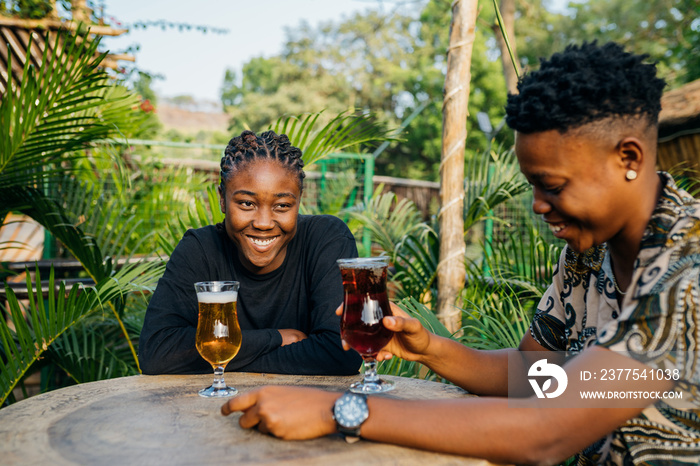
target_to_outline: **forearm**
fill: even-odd
[[[556,464],[595,441],[616,426],[594,426],[590,419],[586,432],[581,432],[582,424],[567,425],[566,420],[569,416],[578,417],[581,413],[572,413],[576,410],[539,409],[510,407],[508,400],[499,398],[475,398],[464,400],[448,400],[418,401],[398,400],[381,397],[369,397],[370,416],[361,429],[361,436],[366,439],[428,450],[486,459],[498,463],[539,464]]]
[[[506,396],[508,391],[508,353],[517,350],[513,349],[490,351],[482,351],[471,349],[456,341],[431,334],[431,340],[425,355],[418,360],[444,378],[472,393],[482,395]]]
[[[340,343],[340,338],[338,334],[333,332],[320,332],[312,334],[307,338],[298,342],[283,346],[279,346],[253,360],[244,361],[243,365],[237,366],[237,370],[251,372],[285,373],[305,375],[350,375],[358,373],[361,362],[360,356],[354,351],[344,351]]]

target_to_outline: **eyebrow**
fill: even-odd
[[[251,191],[245,190],[237,190],[233,192],[233,195],[247,195],[252,197],[256,197],[257,193]],[[290,197],[296,200],[298,198],[293,193],[289,192],[280,192],[282,193],[277,193],[273,195],[277,198],[281,198]]]

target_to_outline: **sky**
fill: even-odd
[[[226,68],[241,71],[244,63],[256,56],[268,57],[280,53],[286,37],[285,28],[297,28],[303,20],[316,27],[320,22],[331,20],[336,22],[379,5],[379,0],[130,0],[102,0],[104,16],[114,28],[124,28],[139,22],[163,20],[170,23],[185,24],[229,30],[224,34],[192,30],[180,32],[177,28],[161,29],[158,25],[144,28],[131,28],[130,32],[115,38],[105,36],[101,43],[103,50],[118,53],[137,43],[140,49],[134,53],[137,68],[155,75],[162,75],[163,79],[155,80],[152,86],[160,97],[172,97],[180,95],[190,95],[200,100],[219,101],[219,94]]]

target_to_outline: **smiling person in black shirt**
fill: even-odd
[[[212,367],[199,354],[195,346],[198,307],[194,282],[215,280],[234,280],[240,282],[238,297],[238,316],[243,336],[241,350],[228,365],[227,370],[276,373],[345,375],[357,373],[361,362],[358,353],[343,351],[339,333],[339,318],[334,312],[343,299],[342,282],[336,259],[357,256],[355,240],[346,225],[337,217],[298,215],[304,176],[301,150],[291,145],[287,136],[268,131],[257,136],[249,130],[230,140],[221,163],[220,206],[225,215],[224,223],[187,231],[173,253],[148,307],[139,345],[139,361],[144,374],[179,373],[209,373]]]

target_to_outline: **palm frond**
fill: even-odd
[[[202,199],[197,197],[194,202],[194,207],[189,209],[187,213],[187,220],[185,220],[179,215],[174,221],[168,222],[164,232],[158,232],[157,239],[160,247],[167,256],[171,255],[180,240],[188,229],[193,228],[199,228],[224,221],[224,214],[220,211],[218,194],[215,186],[209,186],[207,189],[207,201],[209,205],[209,210]]]
[[[98,41],[59,32],[53,46],[44,48],[41,65],[37,70],[33,66],[31,57],[26,56],[22,82],[8,90],[0,103],[0,188],[38,183],[50,176],[64,173],[66,168],[55,164],[81,156],[75,152],[85,147],[95,140],[109,137],[115,130],[114,126],[104,121],[104,115],[98,115],[93,111],[107,102],[103,91],[110,85],[104,72],[96,67],[104,56],[95,57]]]
[[[322,112],[318,113],[284,117],[279,118],[271,128],[278,133],[285,134],[289,137],[291,144],[301,149],[305,165],[309,166],[331,153],[344,151],[351,148],[357,148],[362,145],[376,145],[384,141],[396,140],[392,130],[386,129],[376,121],[375,117],[367,113],[358,114],[346,112],[338,114],[320,129],[315,129]]]
[[[467,165],[467,176],[465,182],[465,232],[479,221],[490,215],[490,211],[499,205],[516,197],[529,189],[527,182],[520,172],[513,150],[500,152],[491,151],[470,160]]]
[[[511,288],[507,283],[502,285],[485,282],[472,282],[471,286],[466,290],[464,300],[465,306],[464,311],[466,315],[461,340],[465,344],[473,348],[487,350],[517,347],[529,326],[536,301],[521,294],[519,290]]]
[[[447,338],[456,339],[443,324],[439,320],[432,310],[414,298],[406,298],[396,303],[399,307],[413,317],[419,320],[424,327],[435,334]],[[431,370],[421,364],[414,361],[408,361],[397,358],[393,358],[389,360],[381,362],[378,367],[378,372],[384,374],[388,374],[407,377],[422,378],[429,380],[433,380],[437,379],[437,375]]]
[[[399,285],[397,292],[399,298],[412,297],[423,297],[426,293],[431,292],[431,301],[435,298],[435,280],[437,276],[437,266],[439,258],[439,243],[438,234],[432,229],[426,226],[417,234],[407,234],[397,244],[393,258],[395,272],[392,276],[392,281]]]
[[[48,349],[48,358],[64,371],[75,383],[82,383],[137,374],[138,372],[134,364],[130,364],[130,354],[118,354],[114,347],[114,342],[123,339],[118,325],[113,320],[111,326],[103,324],[91,325],[85,322],[81,322],[68,328]]]
[[[78,226],[74,224],[61,206],[38,190],[34,188],[22,187],[13,187],[11,188],[0,188],[0,196],[3,200],[3,207],[9,210],[22,212],[31,217],[51,232],[81,263],[91,277],[96,282],[110,275],[112,271],[111,261],[104,261],[103,256],[94,238],[86,234]]]
[[[537,228],[532,217],[526,217],[520,221],[524,223],[516,230],[505,233],[502,239],[491,244],[491,254],[484,253],[484,260],[493,280],[498,282],[507,283],[514,288],[537,294],[542,292],[550,283],[557,262],[564,242],[553,242],[543,237]],[[467,268],[468,281],[479,280],[482,274],[483,265],[472,261]],[[485,244],[481,246],[486,248]]]
[[[393,254],[397,245],[405,236],[427,227],[421,220],[421,214],[413,202],[407,199],[398,200],[397,196],[392,192],[382,193],[384,185],[380,184],[375,190],[367,204],[362,203],[344,210],[352,218],[356,220],[365,228],[371,232],[372,241],[388,254]]]
[[[152,292],[165,266],[159,263],[139,263],[125,266],[110,277],[104,278],[93,287],[74,285],[68,292],[63,282],[57,283],[52,267],[50,272],[49,285],[50,290],[58,289],[57,293],[50,292],[47,300],[42,299],[39,289],[41,278],[39,271],[35,271],[37,286],[32,284],[29,272],[27,276],[28,304],[25,310],[12,290],[6,285],[7,307],[0,305],[5,318],[0,319],[0,340],[2,355],[0,359],[0,405],[2,405],[30,367],[69,329],[91,315],[103,309],[107,303],[120,299],[131,293]]]
[[[66,177],[60,184],[54,195],[58,202],[63,202],[63,209],[67,217],[73,224],[81,227],[86,238],[91,238],[100,250],[104,257],[131,259],[136,252],[140,251],[142,245],[151,240],[155,235],[154,229],[142,227],[145,221],[141,212],[135,207],[131,196],[122,196],[103,190],[101,186],[95,185],[88,181],[81,181],[73,177]]]

